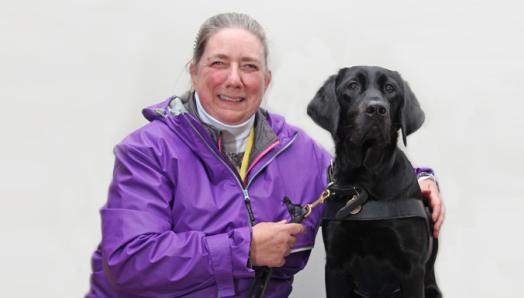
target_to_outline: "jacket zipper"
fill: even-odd
[[[242,192],[243,190],[245,204],[248,212],[248,215],[251,226],[252,226],[255,224],[255,220],[253,211],[251,205],[251,203],[247,189],[242,188]]]
[[[282,152],[286,149],[293,143],[296,138],[296,134],[286,146],[285,146],[275,153],[273,157],[269,160],[256,172],[252,175],[245,187],[246,188],[242,187],[242,190],[244,194],[244,199],[245,203],[248,213],[252,227],[255,223],[254,213],[253,212],[249,195],[247,190],[249,187],[254,178],[266,167]]]
[[[184,115],[186,121],[198,135],[206,146],[212,152],[214,156],[222,162],[222,164],[228,168],[229,172],[233,175],[237,183],[241,189],[243,194],[244,198],[245,205],[248,213],[248,219],[251,226],[255,225],[256,221],[255,220],[254,213],[252,209],[250,197],[247,189],[256,176],[264,169],[279,155],[289,147],[296,139],[297,135],[294,136],[286,145],[273,155],[271,159],[266,162],[259,170],[252,175],[245,187],[242,182],[238,176],[223,158],[217,154],[215,150],[211,147],[202,135],[194,125]]]
[[[195,126],[191,122],[189,118],[188,120],[184,114],[184,118],[201,139],[208,149],[212,152],[215,157],[221,161],[224,166],[228,169],[235,179],[235,180],[241,189],[244,197],[245,206],[246,206],[248,214],[248,220],[251,226],[255,225],[255,220],[253,210],[252,210],[250,198],[247,189],[247,185],[245,189],[242,183],[238,176],[233,170],[229,164],[220,156],[217,153],[208,143],[202,135]]]

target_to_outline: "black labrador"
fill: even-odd
[[[340,196],[327,199],[322,232],[327,255],[325,268],[327,297],[442,297],[437,285],[433,268],[437,252],[437,239],[433,239],[428,207],[422,196],[413,167],[405,155],[397,146],[398,131],[401,131],[404,144],[407,136],[417,130],[424,123],[425,116],[413,92],[397,72],[378,67],[358,66],[343,69],[330,77],[319,90],[308,106],[308,115],[319,125],[331,133],[335,143],[335,158],[332,170],[334,183],[333,190],[340,193],[351,190],[348,198]],[[356,200],[359,206],[351,206]]]

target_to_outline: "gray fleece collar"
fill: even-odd
[[[269,146],[278,140],[277,136],[267,121],[267,111],[261,108],[259,108],[256,113],[254,126],[255,128],[255,136],[254,145],[249,159],[250,163]],[[178,96],[173,99],[170,104],[170,110],[172,114],[176,115],[180,113],[187,112],[199,120],[199,121],[206,129],[216,144],[221,133],[213,127],[203,122],[200,118],[198,114],[194,96],[194,91],[190,90],[179,97]],[[223,153],[222,148],[220,148]]]

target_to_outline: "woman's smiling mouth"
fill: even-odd
[[[244,97],[232,97],[220,94],[219,96],[218,94],[218,98],[224,101],[233,102],[239,102],[244,100],[246,98]]]

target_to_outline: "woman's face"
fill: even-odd
[[[264,56],[264,47],[258,38],[253,34],[243,29],[235,28],[225,28],[212,35],[208,40],[203,54],[197,65],[191,64],[190,71],[193,86],[199,96],[202,105],[206,112],[218,120],[226,124],[238,124],[244,122],[252,116],[260,106],[262,98],[271,80],[271,73],[266,68],[266,62]]]

